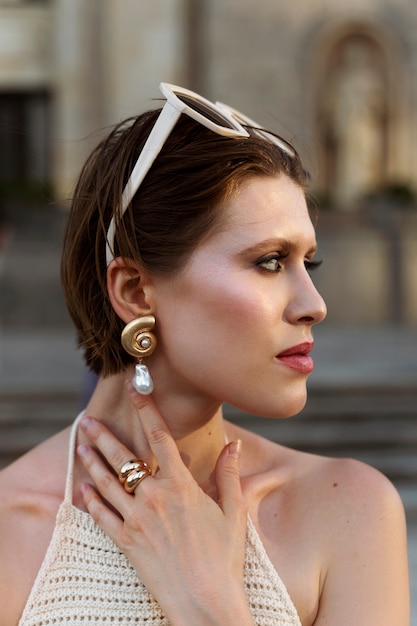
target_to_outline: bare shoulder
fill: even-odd
[[[371,507],[385,507],[403,510],[401,501],[396,489],[390,480],[378,470],[371,466],[358,460],[350,458],[332,458],[294,452],[294,458],[295,476],[299,471],[306,485],[312,486],[327,500],[336,498],[343,511],[352,506],[357,514],[361,511],[357,507],[364,507],[368,513]]]
[[[311,455],[297,457],[295,463],[303,478],[303,497],[309,497],[315,506],[318,500],[322,503],[326,518],[339,531],[348,525],[358,540],[358,533],[363,532],[364,538],[372,525],[375,532],[379,527],[382,532],[389,532],[395,527],[405,529],[405,516],[403,504],[397,490],[391,481],[377,469],[360,461],[349,458],[329,458]],[[336,535],[339,546],[341,537],[340,532]],[[345,537],[351,534],[345,530]]]
[[[356,459],[328,457],[307,453],[287,447],[240,429],[239,436],[243,438],[250,462],[246,468],[246,473],[255,481],[266,482],[275,493],[290,490],[294,496],[300,499],[307,505],[310,501],[314,504],[318,502],[327,503],[326,514],[343,515],[350,509],[358,516],[363,512],[368,516],[372,507],[377,511],[386,510],[403,517],[403,506],[397,490],[389,479],[378,470]]]
[[[246,447],[247,457],[243,459],[243,483],[250,513],[254,520],[267,552],[285,584],[304,624],[352,626],[363,623],[388,626],[394,623],[402,626],[408,624],[408,584],[406,530],[404,509],[396,488],[381,472],[358,460],[323,457],[294,450],[250,434],[240,433],[243,440],[242,458]]]
[[[349,554],[354,546],[364,554],[373,546],[379,545],[379,549],[398,540],[403,550],[405,544],[406,528],[404,507],[398,492],[392,482],[378,470],[363,462],[350,458],[331,458],[284,449],[283,455],[286,463],[288,480],[284,490],[293,494],[294,508],[293,513],[300,525],[300,516],[304,516],[307,531],[314,534],[323,554],[327,554],[327,561],[339,558],[345,549]]]
[[[63,498],[67,463],[67,448],[68,434],[63,431],[35,448],[4,469],[0,473],[0,606],[2,606],[2,623],[12,626],[17,623],[44,557],[51,538],[58,509]],[[9,593],[13,588],[14,594]]]
[[[373,623],[381,625],[397,624],[404,625],[409,624],[409,593],[406,525],[404,508],[397,490],[385,476],[375,469],[359,461],[345,459],[329,461],[321,471],[322,475],[331,477],[331,495],[324,490],[323,494],[329,517],[323,520],[329,534],[329,539],[324,551],[326,558],[324,565],[325,582],[322,588],[317,622],[324,625],[336,623],[342,624]]]
[[[270,466],[264,475],[272,478],[271,485],[276,498],[280,500],[283,494],[291,498],[292,508],[287,509],[296,517],[308,513],[305,519],[309,519],[310,529],[315,522],[318,526],[317,533],[322,528],[326,529],[324,540],[328,543],[333,532],[338,546],[343,536],[350,535],[345,529],[346,525],[354,532],[358,533],[362,529],[365,537],[371,525],[382,528],[389,532],[395,527],[405,529],[405,516],[403,504],[397,490],[391,481],[377,469],[356,459],[327,457],[302,452],[269,442],[259,444],[264,447],[264,457]],[[344,533],[339,533],[342,528]]]

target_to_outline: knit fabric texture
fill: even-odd
[[[70,445],[69,464],[65,497],[59,509],[51,542],[18,626],[47,626],[62,624],[69,626],[83,626],[89,624],[104,624],[156,626],[168,626],[168,622],[158,604],[140,580],[131,564],[112,541],[92,519],[90,515],[74,507],[72,503],[72,479],[77,420],[74,425]],[[284,585],[266,553],[252,521],[248,517],[244,579],[246,594],[256,626],[301,626],[300,619]]]

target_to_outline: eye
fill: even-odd
[[[304,264],[307,271],[310,272],[311,272],[317,269],[321,266],[323,262],[322,260],[318,261],[309,260],[305,260]]]
[[[262,268],[271,273],[277,273],[281,270],[283,266],[282,262],[289,254],[284,254],[274,253],[266,256],[258,260],[256,263],[257,266]]]

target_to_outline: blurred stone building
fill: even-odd
[[[155,105],[160,80],[178,83],[235,106],[294,143],[312,172],[320,217],[318,229],[320,247],[329,269],[316,277],[329,305],[329,322],[356,324],[417,324],[417,216],[415,194],[417,179],[417,6],[415,0],[299,0],[293,3],[269,0],[0,0],[0,189],[7,201],[16,189],[50,186],[57,202],[65,204],[83,162],[105,126]]]

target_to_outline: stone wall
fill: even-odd
[[[50,97],[51,177],[57,198],[62,202],[70,193],[86,156],[100,137],[100,129],[129,115],[154,106],[160,80],[182,84],[201,90],[207,97],[228,102],[293,141],[308,163],[318,192],[329,177],[329,164],[318,129],[317,106],[329,97],[326,82],[326,67],[339,42],[356,33],[373,41],[384,69],[388,95],[384,159],[388,182],[398,182],[417,188],[417,58],[417,5],[415,0],[300,0],[295,4],[276,0],[145,0],[54,0],[41,4],[0,2],[0,92],[45,88]],[[417,253],[416,210],[387,212],[395,218],[367,213],[354,201],[355,211],[323,212],[319,224],[319,241],[326,264],[315,277],[329,305],[329,320],[338,323],[417,323],[417,302],[415,268]],[[10,302],[25,300],[31,291],[17,270],[26,261],[35,268],[37,251],[59,258],[59,244],[50,252],[33,238],[29,245],[22,244],[18,230],[3,262],[3,316]],[[54,278],[39,278],[38,290],[58,292]],[[60,318],[61,303],[50,320]],[[39,299],[32,293],[31,306]],[[48,270],[52,263],[40,264]]]
[[[319,216],[317,230],[319,247],[318,258],[323,258],[323,266],[313,276],[314,281],[326,301],[328,308],[327,323],[347,325],[369,325],[400,324],[417,326],[417,281],[415,277],[415,269],[417,261],[417,211],[413,209],[406,211],[391,206],[386,217],[364,214],[329,213],[322,211]]]

